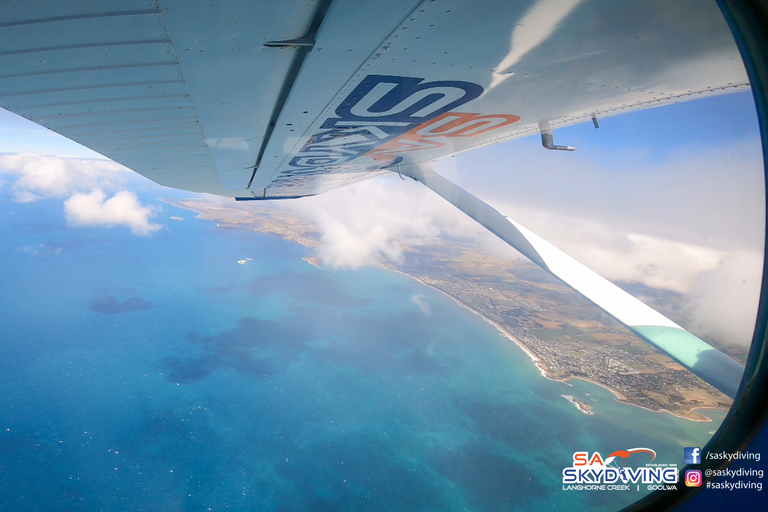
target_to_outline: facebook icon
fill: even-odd
[[[699,447],[684,447],[684,464],[700,464],[701,460],[701,451]]]

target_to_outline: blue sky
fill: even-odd
[[[101,156],[87,148],[19,116],[0,108],[0,153],[18,153],[26,151],[32,151],[43,154],[60,155],[66,155],[81,158],[97,158]]]
[[[602,119],[598,131],[587,123],[554,130],[555,143],[578,147],[576,152],[544,151],[537,136],[501,144],[456,156],[459,183],[487,198],[499,202],[506,209],[524,205],[586,217],[619,216],[632,225],[644,224],[644,229],[652,229],[651,222],[666,236],[674,236],[696,242],[706,237],[712,242],[713,230],[729,244],[748,244],[762,228],[743,234],[737,242],[734,238],[743,223],[762,218],[756,210],[763,209],[761,158],[758,127],[750,92],[744,92],[683,103]],[[678,226],[672,216],[686,221]],[[703,203],[709,203],[704,212]]]
[[[620,115],[599,120],[600,129],[596,132],[590,122],[557,130],[557,134],[568,144],[581,146],[581,150],[595,147],[602,149],[613,147],[631,146],[641,143],[658,154],[664,155],[681,147],[738,142],[754,136],[757,128],[757,120],[751,92],[742,92],[644,110],[627,115]]]

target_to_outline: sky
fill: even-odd
[[[555,130],[555,144],[577,146],[575,153],[543,150],[537,136],[482,148],[435,163],[436,170],[610,279],[684,294],[689,305],[690,331],[726,343],[749,344],[759,292],[764,239],[765,201],[757,123],[750,93],[738,93],[601,119],[598,131],[589,123]],[[139,200],[140,189],[163,198],[164,189],[83,147],[5,111],[0,111],[0,187],[17,202],[60,201],[62,215],[71,229],[87,226],[122,229],[134,236],[150,237],[163,228],[162,202]],[[323,239],[318,256],[332,268],[358,268],[386,257],[396,261],[403,257],[404,247],[428,244],[442,236],[463,238],[480,249],[511,259],[522,257],[418,183],[394,175],[339,189],[313,198],[275,202],[275,206],[301,214],[318,224]]]

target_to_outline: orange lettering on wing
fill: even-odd
[[[495,115],[483,115],[472,113],[460,113],[448,112],[414,128],[394,139],[370,151],[366,155],[378,161],[387,161],[391,160],[400,153],[411,152],[441,147],[446,144],[435,139],[446,137],[474,137],[511,124],[519,120],[520,116],[499,114]]]

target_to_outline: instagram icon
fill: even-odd
[[[687,470],[685,473],[685,485],[689,487],[697,487],[702,485],[702,472],[699,470]]]

